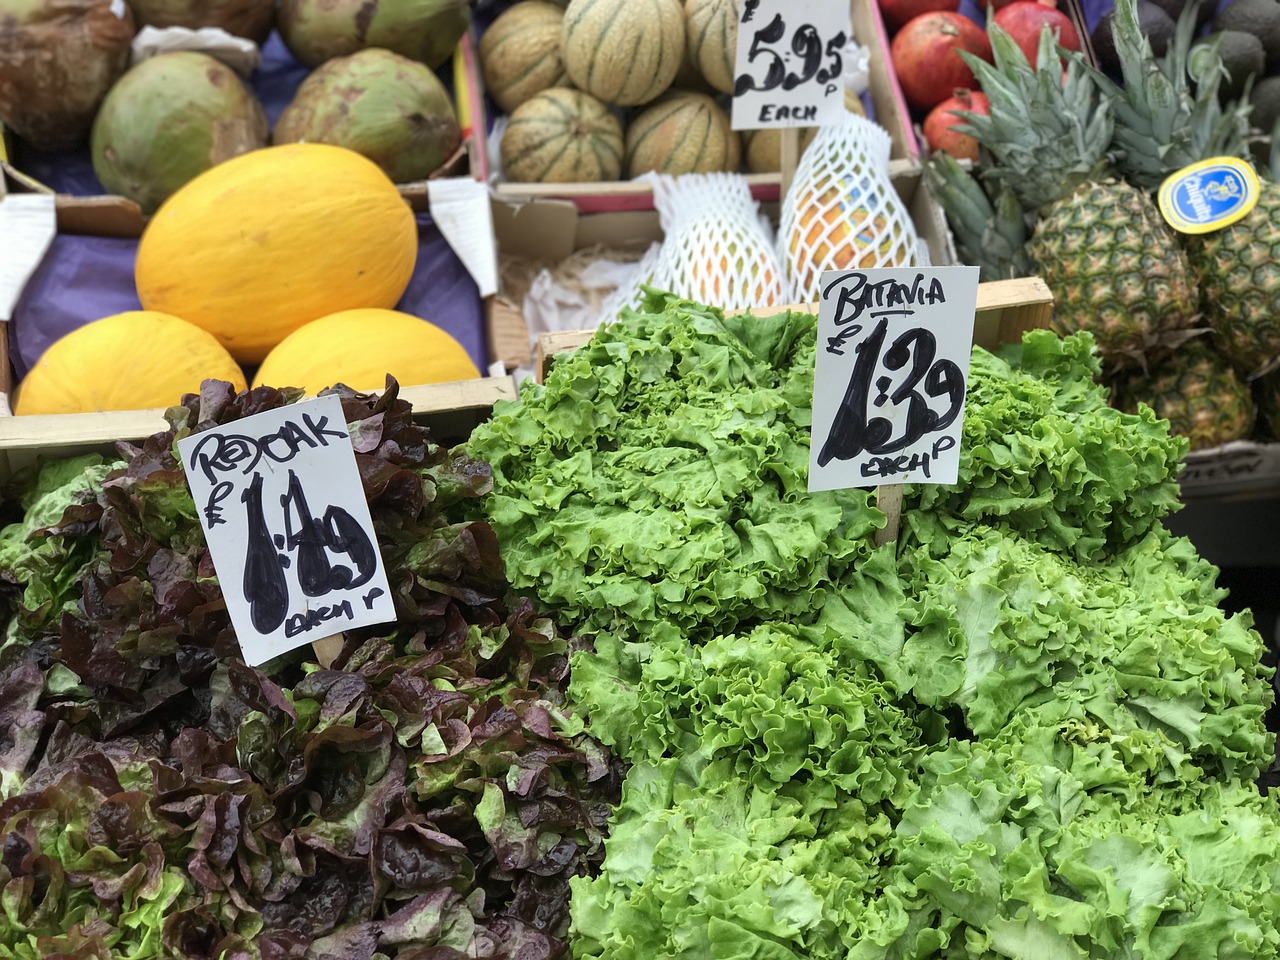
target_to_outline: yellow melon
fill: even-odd
[[[680,0],[571,0],[564,13],[561,52],[570,78],[575,86],[610,104],[632,106],[651,102],[670,87],[680,68],[686,46],[684,12]]]
[[[311,394],[340,383],[362,392],[384,390],[387,373],[403,385],[427,384],[477,378],[481,374],[462,345],[442,329],[416,316],[385,309],[359,309],[340,312],[308,323],[287,337],[267,356],[256,372],[254,386],[299,387]]]
[[[308,142],[270,147],[225,162],[196,177],[166,201],[145,229],[139,246],[135,274],[139,297],[145,309],[173,313],[211,332],[241,362],[256,363],[290,333],[310,321],[339,311],[364,307],[393,308],[408,285],[418,253],[415,215],[379,166],[350,149]]]
[[[742,0],[687,0],[685,8],[687,42],[689,58],[709,84],[718,91],[732,94],[734,89],[734,71],[737,48],[738,26],[741,12]]]
[[[153,311],[131,311],[104,318],[77,329],[51,344],[20,384],[14,411],[18,415],[54,414],[162,408],[177,404],[184,393],[196,393],[205,379],[229,380],[239,391],[246,388],[243,370],[211,334],[177,317]]]
[[[568,77],[559,54],[564,8],[543,0],[521,0],[502,13],[483,34],[478,47],[485,87],[502,111],[509,113],[541,90],[568,85]]]
[[[625,145],[625,163],[628,178],[650,171],[674,175],[699,172],[736,172],[741,155],[737,133],[731,129],[729,117],[711,97],[695,93],[670,94],[637,116],[627,129]]]

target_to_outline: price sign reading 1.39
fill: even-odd
[[[778,127],[814,126],[838,121],[844,113],[845,50],[851,33],[849,4],[838,0],[742,0],[738,28],[732,125],[734,129],[756,129]]]
[[[823,275],[815,375],[809,490],[814,491],[904,483],[956,483],[979,275],[975,267],[932,267],[827,272]]]
[[[394,606],[339,397],[331,395],[264,412],[181,440],[178,448],[245,661],[254,666],[302,645],[351,628],[394,620]]]

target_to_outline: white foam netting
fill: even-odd
[[[731,311],[785,304],[785,279],[775,246],[745,179],[734,173],[708,173],[677,176],[653,175],[654,200],[664,232],[664,240],[649,249],[638,267],[634,283],[619,291],[604,305],[603,320],[610,323],[625,306],[637,306],[642,295],[639,284],[647,284],[685,298]]]
[[[887,131],[867,119],[850,113],[838,123],[822,127],[802,156],[783,203],[779,231],[779,253],[785,268],[790,299],[797,303],[817,302],[820,298],[820,281],[823,271],[920,265],[920,241],[909,212],[892,184],[889,172],[891,140]]]

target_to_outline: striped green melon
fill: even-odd
[[[571,0],[564,14],[561,52],[570,78],[574,85],[607,103],[628,106],[644,104],[654,100],[670,87],[678,72],[685,52],[685,20],[680,0]]]
[[[559,53],[564,9],[544,0],[521,0],[498,17],[482,35],[478,48],[485,85],[492,98],[504,112],[510,113],[535,94],[549,88],[568,86],[568,77]]]
[[[685,8],[687,42],[689,59],[711,86],[722,93],[732,93],[734,88],[734,69],[736,56],[738,29],[742,0],[687,0]]]
[[[507,179],[514,182],[568,182],[617,180],[621,174],[623,133],[621,124],[604,103],[586,93],[571,89],[553,88],[534,95],[511,114],[500,144],[501,161]]]
[[[732,130],[729,118],[711,96],[695,93],[670,94],[639,114],[627,128],[625,157],[628,178],[650,171],[675,175],[699,172],[735,172],[740,162],[741,150],[738,134]]]

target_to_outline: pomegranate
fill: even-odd
[[[912,19],[924,13],[938,11],[956,12],[959,8],[960,0],[881,0],[880,8],[883,19],[891,35]]]
[[[1032,65],[1036,63],[1041,32],[1046,25],[1057,33],[1059,42],[1067,50],[1080,51],[1079,37],[1069,18],[1059,10],[1048,7],[1036,0],[1015,0],[995,14],[995,23],[1011,35]]]
[[[891,60],[904,94],[909,104],[918,111],[927,111],[944,100],[959,88],[972,88],[976,86],[973,73],[957,51],[964,50],[989,62],[993,56],[987,34],[967,17],[954,12],[936,11],[916,16],[896,34],[891,45]]]
[[[1006,7],[1013,2],[1017,2],[1017,0],[991,0],[990,5],[997,11]],[[1035,0],[1043,5],[1053,8],[1058,7],[1058,0]]]
[[[923,129],[926,140],[932,150],[945,152],[956,158],[977,161],[979,155],[978,142],[971,136],[957,131],[952,128],[968,120],[956,111],[965,111],[976,114],[990,114],[990,101],[984,93],[962,89],[933,108],[923,121]]]

